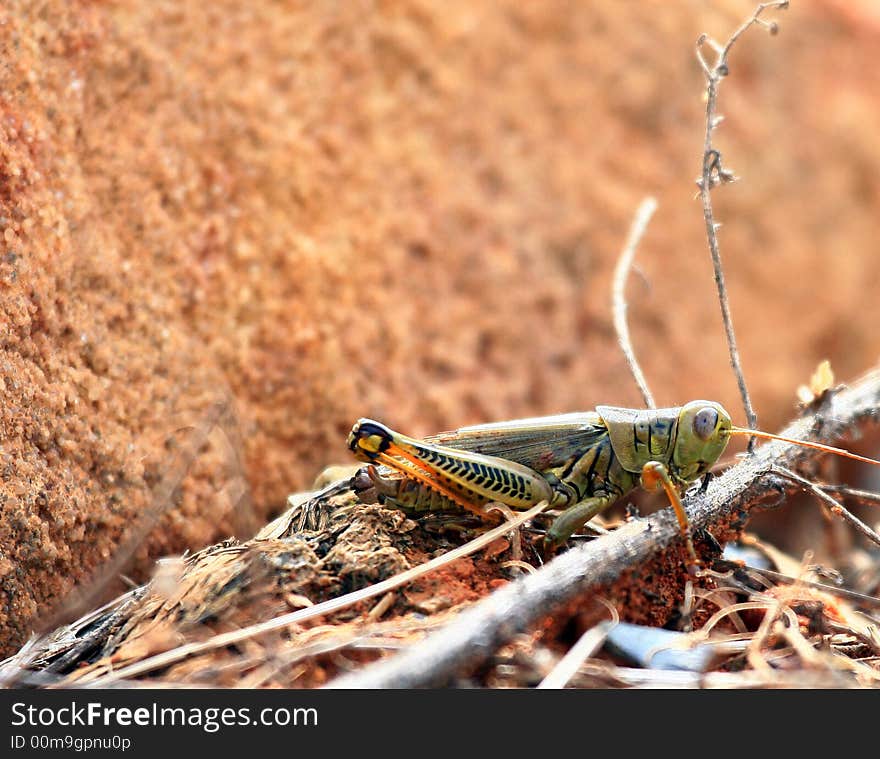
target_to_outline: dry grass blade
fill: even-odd
[[[577,642],[563,657],[554,668],[538,685],[537,689],[560,689],[565,687],[577,672],[585,660],[593,656],[603,644],[608,634],[620,620],[616,609],[609,607],[612,613],[612,620],[603,621],[585,632]]]
[[[625,293],[626,282],[633,262],[637,246],[644,235],[648,224],[657,207],[656,198],[649,197],[642,201],[637,210],[624,248],[620,255],[614,273],[612,293],[612,309],[615,329],[620,347],[624,355],[631,373],[648,408],[656,408],[656,404],[635,354],[632,344],[626,316],[627,307]]]

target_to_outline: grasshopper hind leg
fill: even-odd
[[[384,464],[418,485],[399,485],[401,501],[413,501],[413,497],[407,498],[406,488],[417,486],[440,496],[439,504],[450,502],[489,521],[499,521],[486,511],[485,506],[491,502],[499,502],[511,508],[525,510],[542,501],[553,502],[559,495],[548,480],[535,470],[510,460],[419,440],[398,433],[373,420],[361,419],[354,426],[348,440],[349,447],[356,456],[371,463]],[[428,510],[435,510],[435,506],[422,496],[418,501]]]

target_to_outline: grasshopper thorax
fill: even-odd
[[[682,481],[691,482],[699,478],[715,464],[724,451],[729,440],[732,426],[731,417],[719,403],[711,401],[697,400],[682,406],[678,418],[677,431],[671,465],[672,472]]]
[[[664,464],[672,477],[681,483],[689,483],[699,478],[714,465],[726,447],[732,426],[729,414],[717,402],[697,400],[680,407],[657,409],[631,409],[598,405],[597,411],[608,430],[610,441],[619,462],[629,472],[640,475],[646,463],[657,462]]]

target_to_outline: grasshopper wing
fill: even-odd
[[[581,455],[584,451],[607,437],[608,431],[596,412],[577,412],[552,416],[528,418],[466,427],[425,438],[430,442],[511,460],[539,471],[563,465],[576,455]]]

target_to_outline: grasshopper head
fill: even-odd
[[[697,400],[682,406],[678,419],[677,435],[673,455],[673,469],[677,477],[685,482],[691,482],[699,478],[714,465],[725,449],[729,440],[732,423],[730,416],[720,404],[710,401]]]

